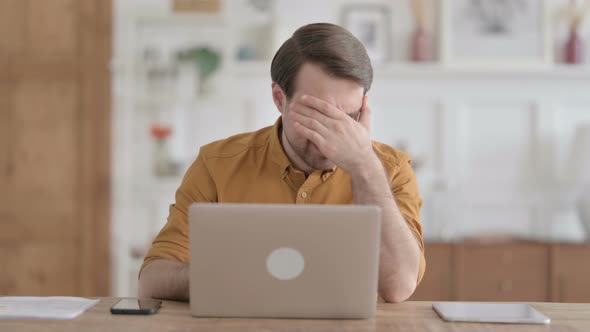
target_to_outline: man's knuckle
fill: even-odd
[[[317,119],[313,119],[312,121],[313,127],[314,129],[318,130],[320,129],[322,125]]]

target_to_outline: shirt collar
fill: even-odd
[[[275,123],[272,129],[271,136],[269,142],[270,156],[273,161],[280,167],[281,173],[284,177],[287,173],[288,169],[291,164],[283,148],[281,143],[280,138],[282,127],[282,117],[279,117]]]

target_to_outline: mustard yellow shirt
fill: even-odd
[[[254,203],[329,204],[353,204],[353,196],[350,176],[337,166],[333,171],[315,171],[306,178],[304,173],[293,168],[280,143],[281,117],[274,125],[254,132],[241,134],[203,146],[198,156],[185,175],[175,195],[175,204],[170,205],[167,223],[154,240],[143,262],[142,269],[153,260],[163,258],[185,262],[189,262],[189,247],[187,210],[193,202]],[[382,162],[394,196],[400,210],[423,252],[424,248],[420,220],[420,208],[423,202],[419,195],[417,183],[407,155],[384,144],[373,141],[374,151]],[[425,267],[424,255],[422,255],[418,282],[422,279]]]

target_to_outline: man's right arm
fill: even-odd
[[[146,256],[140,272],[138,293],[140,298],[154,298],[176,300],[189,300],[189,266],[188,209],[193,202],[216,202],[217,196],[215,185],[204,163],[204,158],[200,154],[185,175],[181,184],[176,193],[175,204],[171,205],[167,223],[154,240]]]
[[[139,298],[150,298],[189,301],[189,264],[167,259],[156,259],[145,266],[141,272],[139,279]]]

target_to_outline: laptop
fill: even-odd
[[[439,315],[443,319],[447,321],[469,322],[490,323],[532,324],[550,324],[550,318],[544,315],[527,304],[517,303],[498,303],[476,302],[438,302],[433,304],[433,308]]]
[[[376,304],[380,240],[380,209],[373,206],[319,205],[220,204],[210,203],[195,203],[189,209],[190,247],[190,307],[193,316],[204,317],[310,318],[315,319],[367,319],[375,316]]]

